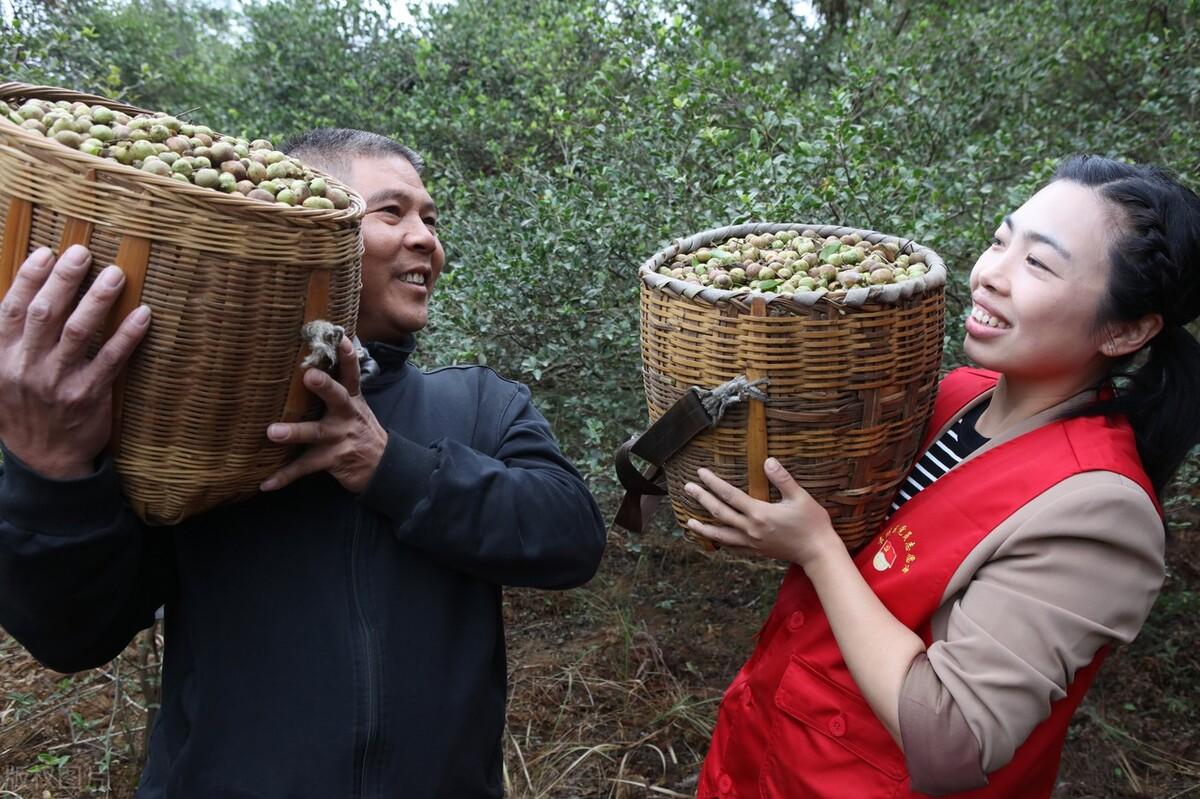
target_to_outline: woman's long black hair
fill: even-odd
[[[1069,180],[1095,189],[1118,210],[1121,231],[1110,249],[1111,274],[1097,323],[1132,321],[1153,313],[1162,315],[1163,328],[1140,352],[1116,362],[1110,378],[1118,378],[1113,398],[1094,403],[1072,415],[1124,415],[1132,425],[1142,463],[1159,496],[1200,436],[1200,344],[1184,326],[1200,315],[1200,197],[1177,182],[1170,174],[1156,167],[1131,165],[1096,156],[1069,157],[1058,169],[1053,180]]]

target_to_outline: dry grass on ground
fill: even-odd
[[[510,647],[509,727],[505,739],[507,793],[520,799],[653,799],[691,796],[720,694],[750,648],[753,635],[767,612],[783,571],[775,565],[707,557],[662,528],[638,539],[614,533],[600,575],[584,589],[567,592],[509,591],[506,607]],[[1168,584],[1139,640],[1112,655],[1072,727],[1056,799],[1127,797],[1200,798],[1200,535],[1193,531],[1173,537]],[[147,695],[153,691],[159,641],[146,633],[109,667],[65,678],[41,668],[10,638],[0,633],[0,799],[131,797],[144,744]]]

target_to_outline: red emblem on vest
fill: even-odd
[[[897,525],[889,528],[879,536],[879,548],[872,560],[873,567],[880,572],[887,571],[899,561],[902,563],[901,572],[907,574],[917,558],[913,551],[916,542],[910,539],[914,532],[905,525]]]
[[[924,796],[912,790],[904,754],[856,687],[811,583],[798,567],[791,567],[752,657],[741,669],[723,700],[697,789],[698,799],[901,798]],[[1141,467],[1131,429],[1125,421],[1088,417],[1055,421],[960,464],[903,506],[882,532],[856,554],[854,563],[881,603],[903,624],[921,635],[927,646],[932,643],[931,621],[941,604],[949,580],[976,546],[1005,519],[1048,488],[1072,475],[1091,470],[1115,471],[1138,483],[1153,499],[1153,490]],[[1050,798],[1070,720],[1104,656],[1101,649],[1091,664],[1077,671],[1064,697],[1051,704],[1049,714],[1018,747],[1011,762],[989,774],[987,787],[957,795],[967,799]],[[996,384],[997,374],[960,368],[942,381],[924,446],[971,401]],[[919,581],[900,580],[916,563],[919,550],[922,567]],[[1038,469],[1028,468],[1032,457],[1038,458]]]

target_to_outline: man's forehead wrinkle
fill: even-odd
[[[378,190],[371,194],[367,201],[371,205],[393,199],[397,199],[403,201],[411,201],[412,197],[411,194],[395,187],[390,187]]]
[[[411,187],[392,187],[381,189],[371,194],[367,200],[367,204],[371,206],[391,200],[407,204],[417,204],[422,208],[436,211],[436,203],[424,192],[420,192],[416,189]]]

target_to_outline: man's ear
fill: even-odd
[[[1119,357],[1136,352],[1141,349],[1160,332],[1163,326],[1163,319],[1159,313],[1146,315],[1136,320],[1109,323],[1106,327],[1104,340],[1100,351],[1107,357]]]

